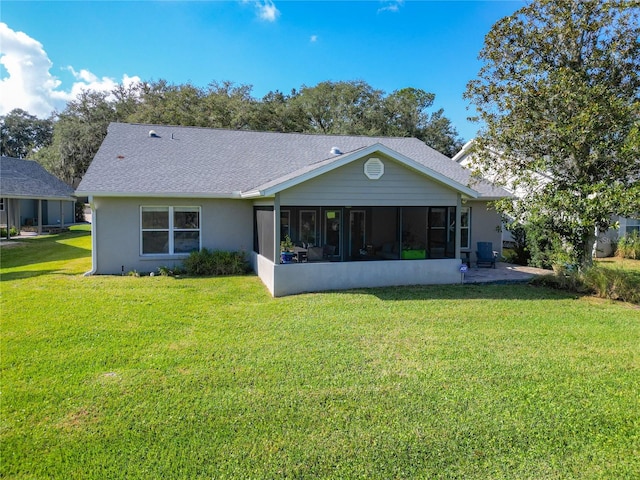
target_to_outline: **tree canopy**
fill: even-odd
[[[6,115],[0,117],[0,154],[4,156],[19,158],[25,158],[51,143],[53,132],[53,123],[52,119],[39,119],[25,111],[20,109],[14,109]]]
[[[578,264],[589,263],[596,232],[608,229],[618,216],[637,215],[640,210],[640,68],[640,32],[637,2],[622,0],[535,0],[512,15],[497,22],[487,36],[480,57],[483,63],[477,78],[469,83],[465,95],[475,107],[484,125],[475,143],[475,169],[494,181],[525,193],[522,197],[499,205],[505,212],[539,226]]]
[[[259,100],[251,95],[252,87],[248,85],[237,85],[231,82],[213,82],[203,89],[190,84],[172,85],[164,79],[125,87],[121,84],[111,93],[84,91],[57,116],[49,143],[30,150],[30,154],[61,179],[71,184],[80,181],[106,134],[108,123],[115,121],[265,131],[388,136],[415,136],[446,155],[453,156],[463,144],[456,131],[441,109],[430,114],[435,95],[416,88],[406,88],[386,94],[363,81],[322,82],[312,87],[304,86],[287,94],[277,91],[270,92]]]

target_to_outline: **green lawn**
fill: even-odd
[[[90,238],[87,231],[34,239],[1,251],[1,369],[0,478],[149,478],[507,478],[640,478],[640,308],[528,285],[467,285],[378,289],[302,295],[273,300],[257,278],[82,277],[90,267]]]

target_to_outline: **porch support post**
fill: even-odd
[[[38,201],[38,222],[37,233],[38,235],[42,235],[42,201],[40,198]]]
[[[280,226],[281,222],[280,199],[280,194],[276,192],[274,200],[274,263],[279,265],[281,252],[280,251]]]
[[[456,214],[455,221],[455,259],[461,259],[461,218],[462,198],[460,193],[458,193],[457,196]]]
[[[11,199],[7,198],[5,204],[6,205],[5,210],[7,222],[6,221],[7,226],[6,235],[7,240],[11,239],[10,238],[11,218],[10,213],[11,215],[10,207]]]
[[[60,213],[60,225],[62,230],[64,227],[64,215],[63,202],[61,199],[59,203]]]

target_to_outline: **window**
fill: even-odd
[[[626,235],[632,235],[634,231],[640,234],[640,219],[639,219],[630,218],[626,219],[626,226],[625,231],[626,229]]]
[[[142,255],[166,254],[184,254],[200,250],[200,207],[178,207],[150,206],[141,208],[141,251]]]
[[[470,232],[470,224],[471,212],[470,207],[461,207],[461,244],[460,246],[461,250],[470,250],[470,243],[471,239]]]
[[[4,199],[5,198],[0,198],[0,211],[4,211],[5,210]]]

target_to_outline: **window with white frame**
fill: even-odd
[[[471,221],[471,211],[470,207],[461,207],[461,242],[460,246],[461,250],[469,250],[471,243],[470,227]]]
[[[200,250],[201,243],[200,220],[200,207],[145,206],[141,208],[141,255],[171,254],[187,254],[191,252]]]

